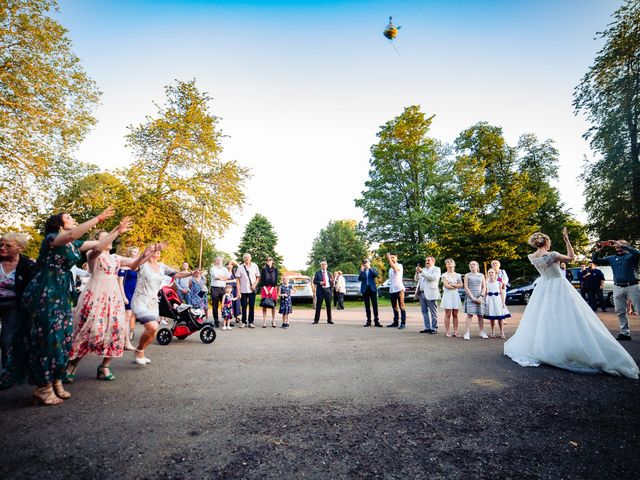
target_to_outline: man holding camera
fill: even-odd
[[[371,308],[373,308],[373,318],[375,327],[382,327],[379,321],[377,297],[377,293],[376,279],[379,275],[376,269],[371,267],[370,259],[367,258],[363,261],[358,279],[361,283],[360,289],[365,305],[366,317],[367,319],[364,327],[371,327]]]
[[[632,303],[636,312],[640,307],[640,287],[638,277],[638,267],[640,260],[640,251],[629,246],[628,242],[624,240],[609,240],[596,243],[596,249],[591,260],[597,265],[611,265],[614,281],[614,287],[613,294],[615,311],[618,317],[620,332],[616,339],[623,341],[631,340],[630,331],[627,314],[627,300]],[[617,251],[615,255],[600,257],[603,247],[612,247]]]

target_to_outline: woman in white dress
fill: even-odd
[[[445,259],[446,271],[441,277],[443,285],[443,293],[441,303],[441,307],[445,309],[445,315],[444,320],[446,333],[445,337],[458,337],[458,312],[462,305],[458,290],[463,287],[461,275],[455,272],[455,262],[452,258]],[[451,317],[453,317],[453,331],[450,330]]]
[[[522,366],[536,366],[546,364],[580,373],[597,373],[602,372],[637,379],[639,372],[638,366],[629,354],[615,339],[580,295],[564,277],[559,266],[559,262],[571,262],[574,258],[574,253],[565,227],[562,232],[567,249],[567,256],[550,250],[551,244],[549,237],[539,232],[533,234],[529,240],[529,244],[538,250],[528,257],[541,276],[526,308],[516,332],[504,345],[504,354]]]

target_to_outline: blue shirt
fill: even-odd
[[[640,261],[640,250],[637,250],[629,246],[624,245],[622,247],[627,253],[620,255],[612,255],[601,258],[598,258],[599,252],[594,252],[592,259],[597,265],[610,265],[613,273],[614,283],[630,283],[637,282],[638,278],[638,265]]]

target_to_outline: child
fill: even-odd
[[[491,338],[495,338],[495,322],[497,319],[500,332],[500,338],[505,338],[503,330],[503,321],[505,317],[505,294],[501,284],[497,279],[497,272],[492,268],[490,268],[487,273],[486,291],[485,308],[486,312],[485,317],[490,320],[491,328]]]
[[[233,304],[238,298],[233,296],[232,291],[234,287],[230,284],[225,285],[225,293],[222,300],[222,310],[223,326],[222,330],[229,331],[233,329],[230,325],[230,322],[233,317]]]
[[[280,290],[279,294],[280,298],[280,304],[279,313],[282,314],[282,324],[281,328],[288,328],[289,326],[288,318],[292,311],[292,301],[291,294],[296,292],[296,290],[293,286],[289,284],[289,280],[288,277],[283,277],[283,281],[280,286]]]

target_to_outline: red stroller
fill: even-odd
[[[168,345],[171,341],[173,336],[177,337],[179,340],[183,340],[196,331],[200,331],[200,338],[203,343],[208,344],[213,343],[216,337],[216,333],[211,322],[207,322],[204,312],[198,309],[194,309],[189,305],[182,302],[173,288],[167,286],[161,288],[158,294],[159,300],[159,310],[160,316],[173,319],[174,322],[171,328],[163,327],[158,330],[156,338],[157,342],[161,345]]]

